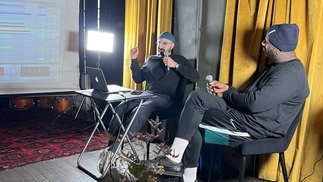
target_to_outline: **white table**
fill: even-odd
[[[94,134],[99,126],[101,125],[106,133],[108,134],[102,119],[109,108],[112,112],[114,117],[116,117],[119,123],[121,128],[124,132],[121,141],[124,141],[126,137],[128,141],[135,156],[139,159],[138,155],[135,149],[131,143],[131,141],[128,137],[128,132],[144,100],[154,95],[149,93],[144,92],[139,95],[132,95],[131,92],[106,94],[92,89],[87,90],[80,90],[75,92],[84,97],[90,98],[92,105],[95,114],[97,119],[93,130],[91,134],[79,156],[77,160],[77,167],[92,177],[97,180],[105,177],[111,166],[111,162],[109,162],[108,167],[104,169],[104,170],[100,176],[95,174],[89,170],[84,166],[82,166],[81,161],[82,157],[86,150]],[[116,112],[114,107],[111,103],[120,102],[126,102],[132,100],[136,100],[139,99],[141,100],[140,104],[139,104],[135,113],[128,126],[125,128],[122,121]],[[104,101],[106,104],[103,109],[100,113],[99,107],[94,100]],[[118,151],[121,150],[122,142],[120,142],[115,153],[111,157],[110,161],[114,161],[117,156]]]

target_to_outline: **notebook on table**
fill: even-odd
[[[123,87],[118,85],[108,85],[105,78],[103,71],[99,68],[98,68],[87,66],[87,72],[89,75],[92,87],[94,89],[104,93],[110,93],[127,92],[131,92],[132,90],[128,88]]]

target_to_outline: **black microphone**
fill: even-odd
[[[211,75],[207,75],[205,79],[206,79],[208,86],[213,80],[213,76]],[[214,92],[211,94],[216,95]]]

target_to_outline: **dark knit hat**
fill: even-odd
[[[269,40],[272,44],[280,50],[285,52],[294,51],[296,48],[298,41],[299,29],[297,25],[295,24],[279,24],[277,25],[273,25],[273,26],[269,28],[268,32]]]
[[[175,39],[173,35],[169,32],[163,32],[158,36],[157,40],[158,40],[162,38],[168,39],[169,40],[173,42],[174,43],[175,43]]]

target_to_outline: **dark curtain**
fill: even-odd
[[[109,53],[90,51],[86,51],[86,32],[89,30],[97,30],[98,28],[97,22],[98,18],[98,1],[92,0],[80,0],[79,27],[79,40],[80,76],[81,74],[80,83],[81,89],[84,89],[84,85],[82,83],[82,78],[86,72],[85,67],[87,66],[100,67],[104,71],[108,84],[113,84],[122,85],[122,80],[124,44],[124,32],[125,4],[125,0],[100,0],[100,25],[99,27],[100,31],[105,32],[114,33],[114,43],[113,52]]]

